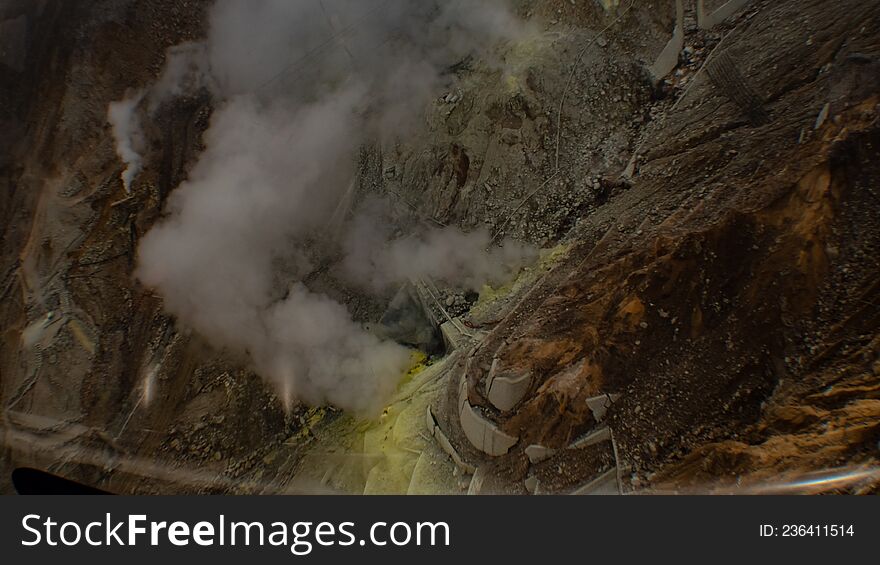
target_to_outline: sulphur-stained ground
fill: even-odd
[[[505,46],[506,73],[472,60],[456,68],[455,88],[438,94],[426,112],[424,129],[405,140],[363,148],[358,188],[393,194],[427,222],[489,229],[493,236],[525,240],[541,248],[538,259],[507,282],[475,293],[443,287],[437,303],[457,318],[458,348],[413,354],[412,366],[378,420],[361,420],[330,407],[284,406],[244,360],[211,346],[164,311],[161,297],[134,280],[135,250],[201,152],[215,103],[207,91],[164,103],[145,125],[144,169],[131,195],[125,193],[107,115],[107,104],[157,80],[168,47],[205,37],[210,1],[176,0],[71,2],[0,2],[0,227],[3,236],[0,257],[0,488],[9,491],[11,470],[28,465],[114,492],[566,493],[613,478],[616,492],[757,492],[821,477],[800,491],[877,493],[880,450],[880,161],[880,4],[861,0],[756,0],[711,30],[698,28],[696,2],[684,1],[684,44],[676,68],[658,81],[646,71],[673,34],[676,2],[515,1],[515,11],[540,29],[531,40]],[[307,282],[346,304],[360,322],[377,322],[391,297],[363,297],[317,270]],[[461,427],[461,401],[515,443],[501,455],[485,453]],[[499,410],[489,398],[489,376],[527,377],[528,386],[512,406]],[[601,415],[587,399],[608,398]]]

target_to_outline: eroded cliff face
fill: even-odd
[[[568,259],[535,288],[476,348],[465,370],[469,402],[518,442],[507,455],[492,460],[492,469],[518,469],[485,488],[506,490],[513,481],[535,476],[552,492],[582,485],[584,469],[563,452],[530,468],[523,450],[531,444],[562,451],[584,435],[607,426],[613,432],[619,477],[624,492],[651,486],[674,490],[678,484],[705,489],[756,483],[788,474],[849,465],[876,466],[878,430],[876,312],[877,224],[874,218],[877,134],[877,58],[878,38],[873,7],[859,2],[830,14],[820,1],[762,6],[731,30],[706,66],[660,121],[648,126],[638,150],[631,188],[591,215]],[[530,387],[514,408],[500,413],[487,396],[487,385],[495,375],[530,375]],[[598,423],[588,398],[611,394],[605,422]],[[756,124],[752,110],[740,103],[746,90],[754,92],[763,118]],[[613,464],[583,455],[595,477]],[[546,471],[561,462],[576,471]],[[876,489],[876,477],[861,489]]]
[[[11,116],[19,125],[4,176],[3,301],[2,393],[4,409],[4,465],[46,468],[120,493],[151,487],[139,482],[141,475],[155,476],[158,483],[175,482],[159,452],[183,427],[194,434],[185,451],[194,460],[208,462],[207,477],[219,473],[222,457],[248,458],[285,429],[285,415],[253,374],[175,328],[159,300],[132,280],[136,243],[158,216],[167,194],[184,178],[211,115],[208,98],[180,100],[160,111],[148,134],[151,143],[141,191],[128,201],[118,176],[121,170],[107,122],[107,104],[123,97],[127,89],[140,87],[156,79],[168,47],[203,36],[205,3],[160,2],[28,3],[25,59],[4,85],[15,105]],[[157,392],[155,410],[142,410],[144,379],[153,380]],[[218,433],[198,435],[197,425],[208,419]],[[194,488],[189,479],[183,478],[182,489]],[[135,468],[135,478],[125,474]]]
[[[851,0],[831,10],[821,1],[753,2],[735,17],[709,30],[697,30],[696,6],[685,1],[685,45],[677,68],[656,87],[647,71],[675,27],[675,2],[519,2],[515,10],[543,30],[536,39],[507,47],[505,73],[467,59],[453,69],[457,81],[426,109],[425,129],[412,137],[369,145],[362,153],[357,192],[392,194],[424,222],[488,228],[495,237],[513,236],[545,248],[544,259],[504,289],[485,289],[479,302],[455,288],[441,288],[440,303],[458,317],[472,341],[437,366],[410,375],[378,424],[358,423],[336,411],[284,405],[242,359],[212,347],[164,312],[161,298],[132,279],[138,241],[161,216],[169,194],[183,181],[200,153],[215,104],[207,91],[168,101],[145,124],[144,167],[130,196],[125,191],[107,117],[107,104],[157,80],[168,47],[205,37],[210,1],[68,2],[14,4],[0,16],[24,37],[2,62],[2,205],[0,395],[3,405],[2,480],[20,465],[38,467],[115,492],[269,492],[297,488],[376,492],[421,491],[413,483],[432,465],[451,476],[461,470],[423,429],[428,405],[470,473],[480,468],[480,488],[455,478],[434,483],[433,490],[524,492],[568,492],[615,467],[621,490],[701,488],[836,467],[877,463],[880,416],[877,326],[877,165],[880,58],[880,10],[873,3]],[[491,457],[473,445],[461,428],[458,408],[463,374],[469,405],[517,442],[503,456]],[[359,321],[376,322],[392,297],[364,297],[317,271],[306,282],[347,304]],[[526,391],[502,412],[488,399],[488,375],[529,378]],[[615,443],[572,450],[564,448],[607,426]],[[615,395],[600,424],[588,398]],[[533,444],[557,451],[533,463],[524,450]],[[876,479],[856,488],[876,489]]]

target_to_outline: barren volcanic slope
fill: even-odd
[[[304,144],[287,136],[296,178],[312,175],[334,188],[324,228],[296,234],[296,255],[272,258],[271,303],[320,295],[300,321],[308,338],[331,333],[327,316],[342,316],[339,350],[374,343],[404,360],[376,414],[358,414],[361,399],[309,379],[289,395],[274,350],[186,307],[216,289],[182,297],[157,276],[144,284],[144,243],[185,209],[185,197],[214,164],[240,155],[215,149],[236,99],[215,58],[225,2],[169,0],[0,1],[0,326],[1,488],[9,492],[12,469],[31,466],[118,493],[233,492],[495,493],[768,492],[779,490],[877,493],[880,450],[880,161],[880,3],[864,0],[642,1],[506,1],[492,18],[464,10],[453,23],[466,50],[448,62],[425,51],[438,72],[417,91],[407,82],[361,80],[371,95],[353,104],[365,130],[339,167],[293,155]],[[325,0],[327,32],[345,75],[322,61],[309,79],[336,89],[371,63]],[[214,53],[208,78],[153,98],[181,44]],[[108,107],[128,99],[139,119],[138,172],[128,185]],[[273,88],[296,91],[298,107],[322,105],[326,90],[304,90],[289,56],[273,75]],[[411,127],[388,131],[397,114],[372,103],[376,95],[422,101]],[[234,129],[243,140],[274,124],[259,109],[278,103],[264,98]],[[217,205],[213,223],[234,257],[238,225]],[[311,375],[338,351],[324,344],[303,368]],[[494,250],[477,256],[424,251],[450,237],[455,250]],[[342,364],[346,371],[377,379],[371,366]],[[497,38],[489,46],[471,42],[466,32]],[[427,246],[407,255],[414,237]],[[503,256],[501,274],[486,269]]]

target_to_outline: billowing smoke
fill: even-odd
[[[170,195],[165,218],[144,237],[139,248],[138,279],[162,293],[167,310],[214,343],[249,355],[259,373],[274,384],[283,398],[331,404],[366,415],[379,410],[409,362],[408,349],[378,338],[353,321],[345,307],[299,283],[312,268],[304,242],[336,237],[327,227],[351,191],[358,149],[365,143],[392,139],[418,127],[429,100],[441,94],[451,76],[444,70],[470,54],[489,61],[494,46],[523,32],[521,25],[498,1],[433,2],[424,0],[363,0],[257,1],[218,0],[212,11],[207,44],[178,49],[149,97],[151,102],[195,88],[210,88],[218,100],[205,140],[206,148],[184,182]],[[414,277],[437,276],[451,283],[473,287],[524,261],[529,253],[511,244],[487,255],[489,239],[486,233],[463,234],[453,229],[430,230],[396,241],[380,230],[369,235],[369,227],[379,224],[370,207],[360,206],[338,239],[345,256],[339,272],[367,288],[379,288]]]

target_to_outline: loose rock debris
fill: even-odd
[[[503,47],[506,75],[475,59],[453,66],[454,82],[425,113],[426,130],[392,143],[374,142],[363,149],[357,177],[328,230],[335,234],[353,204],[372,191],[396,198],[401,233],[415,225],[485,227],[497,241],[510,236],[548,250],[511,282],[481,289],[454,288],[439,280],[419,280],[377,299],[335,279],[331,264],[314,269],[306,283],[344,303],[356,319],[425,352],[377,422],[361,422],[335,409],[285,405],[242,360],[212,348],[163,313],[162,299],[134,282],[135,249],[200,155],[215,103],[207,92],[165,103],[146,127],[145,165],[131,194],[125,193],[105,118],[107,104],[157,79],[168,47],[205,37],[208,2],[154,0],[83,5],[55,1],[0,16],[0,52],[0,184],[3,188],[0,316],[7,336],[0,345],[0,397],[4,411],[0,485],[17,465],[37,465],[112,492],[431,492],[548,494],[753,490],[781,478],[845,468],[831,492],[877,493],[875,469],[878,458],[878,262],[880,227],[877,218],[880,20],[877,4],[847,0],[830,9],[822,0],[695,2],[523,2],[517,9],[541,31],[533,40]],[[391,304],[400,291],[419,314],[404,331]],[[45,449],[29,450],[25,437],[45,439]],[[58,440],[64,445],[64,461],[51,461]],[[200,470],[185,479],[173,468]]]

